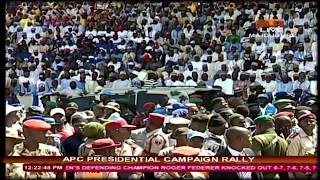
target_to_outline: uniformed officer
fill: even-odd
[[[115,141],[121,143],[121,147],[117,148],[116,152],[118,156],[138,156],[142,154],[143,150],[142,148],[134,143],[134,140],[130,139],[131,131],[133,129],[137,127],[133,125],[129,125],[126,121],[126,120],[120,117],[118,119],[111,122],[107,123],[105,127],[106,131],[106,135]]]
[[[289,115],[282,114],[278,115],[279,113],[273,116],[275,120],[275,132],[281,137],[285,139],[289,138],[288,137],[292,132],[292,126],[293,124]],[[288,113],[290,113],[289,111]]]
[[[98,139],[94,141],[91,143],[85,145],[86,147],[94,152],[93,156],[117,156],[115,150],[116,148],[121,146],[121,144],[119,143],[115,143],[112,139],[108,138],[101,138],[103,139]],[[107,179],[117,179],[118,177],[118,173],[116,172],[77,172],[75,175],[76,178],[85,179],[102,179],[100,178]]]
[[[61,156],[60,152],[56,147],[44,144],[43,143],[46,139],[45,134],[46,136],[47,131],[51,128],[50,124],[40,120],[29,119],[31,120],[26,120],[23,124],[23,134],[25,138],[23,142],[18,144],[14,146],[13,151],[8,156]],[[23,171],[23,163],[15,163],[11,164],[7,164],[6,170],[6,175],[11,178],[16,178],[20,179],[29,178],[55,178],[56,174],[52,172],[29,172]]]
[[[257,156],[285,156],[288,148],[288,144],[286,140],[277,135],[274,128],[274,123],[275,121],[273,117],[267,115],[258,116],[255,120],[256,127],[255,136],[253,136],[252,141],[252,146],[251,148]],[[263,173],[265,179],[275,178],[278,176],[282,176],[282,174],[272,173]]]
[[[204,141],[203,149],[212,151],[215,155],[218,151],[218,150],[222,149],[226,147],[226,143],[224,138],[224,134],[227,128],[228,128],[228,124],[226,120],[221,116],[219,114],[215,114],[210,117],[208,125],[208,129],[206,132],[206,137]]]
[[[299,132],[293,134],[288,138],[288,142],[289,146],[288,145],[287,155],[290,156],[316,156],[317,142],[317,134],[313,132],[313,131],[315,127],[317,117],[313,114],[309,112],[300,116],[298,119],[298,124],[301,129]],[[289,173],[289,176],[296,179],[305,179],[312,176],[314,174],[308,173],[302,173],[296,172],[298,173]]]
[[[174,133],[177,128],[184,127],[188,127],[188,125],[189,125],[191,121],[187,119],[181,117],[177,117],[175,118],[171,118],[169,121],[169,122],[171,126],[171,132],[168,136],[169,140],[169,146],[175,146],[176,144],[175,134]]]
[[[288,112],[292,112],[294,111],[294,107],[293,105],[294,101],[290,99],[280,99],[274,102],[274,103],[276,107],[277,107],[279,112],[285,111]]]
[[[175,145],[172,145],[166,148],[165,148],[159,152],[159,156],[166,156],[170,155],[172,150],[176,148],[176,147],[185,146],[187,145],[187,134],[190,129],[186,127],[180,127],[175,130],[173,134],[176,141]]]
[[[165,118],[163,115],[154,113],[150,113],[149,117],[147,121],[146,131],[147,131],[145,144],[144,145],[144,153],[147,155],[153,156],[157,156],[161,150],[167,147],[169,147],[169,141],[167,135],[166,135],[162,132],[162,128]]]

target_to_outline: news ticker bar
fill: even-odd
[[[319,162],[317,156],[286,156],[282,157],[266,156],[250,156],[229,157],[207,156],[195,156],[191,157],[187,156],[158,156],[154,157],[142,156],[114,156],[106,157],[102,156],[80,157],[73,157],[51,156],[50,157],[44,156],[7,156],[2,159],[2,162],[7,163],[19,163],[42,164],[55,164],[78,163],[105,164],[106,163],[154,163],[205,163],[230,163],[231,165],[235,163],[253,163],[266,164],[270,163],[287,164],[316,164]]]
[[[66,165],[58,164],[23,164],[23,171],[40,172],[317,172],[318,168],[316,164],[302,164],[290,163],[282,164],[272,163],[260,164],[256,163],[250,164],[244,164],[234,165],[223,163],[214,164],[210,163],[193,164],[187,163],[164,163],[166,164],[158,163],[145,163],[137,164],[131,163],[129,164],[118,163],[114,164],[70,164]]]

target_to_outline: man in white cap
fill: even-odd
[[[121,71],[119,77],[120,79],[117,80],[113,82],[112,87],[110,87],[114,89],[121,88],[127,88],[131,87],[131,81],[127,79],[127,76],[125,71]]]
[[[18,113],[18,112],[22,110],[22,106],[17,106],[17,107],[9,105],[6,105],[6,116],[5,118],[6,128],[11,128],[9,127],[16,128],[18,127],[14,125],[16,124],[16,121],[17,123],[20,119],[20,117]]]
[[[191,121],[187,119],[181,117],[177,117],[175,118],[171,118],[167,124],[166,126],[168,126],[169,124],[172,134],[171,132],[168,136],[169,140],[169,145],[172,146],[176,146],[177,142],[176,138],[175,137],[175,133],[176,129],[183,127],[188,127]]]

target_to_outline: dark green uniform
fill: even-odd
[[[277,134],[274,129],[275,128],[271,128],[266,130],[262,133],[258,135],[255,135],[252,139],[252,145],[251,149],[254,151],[257,156],[286,156],[286,153],[288,148],[288,144],[286,140],[279,136]],[[257,123],[261,123],[269,121],[274,121],[274,119],[270,116],[260,116],[254,120]],[[278,173],[263,173],[265,179],[274,179],[277,174]]]

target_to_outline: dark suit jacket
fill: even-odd
[[[209,173],[209,179],[240,179],[237,173],[235,172],[213,172]],[[228,149],[226,148],[224,148],[217,152],[216,156],[225,156],[227,157],[232,156]],[[251,177],[251,179],[256,179],[258,180],[263,179],[263,174],[260,172],[252,172]],[[243,150],[247,157],[248,156],[255,156],[255,153],[250,149],[247,148]]]

